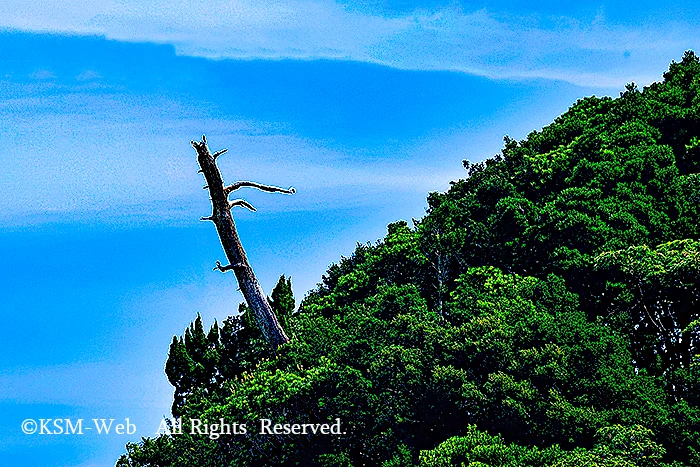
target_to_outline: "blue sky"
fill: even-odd
[[[169,342],[200,313],[207,325],[234,312],[241,298],[233,277],[210,270],[223,256],[213,225],[197,221],[211,210],[190,142],[205,133],[212,149],[230,148],[219,162],[225,181],[240,179],[298,188],[294,196],[250,192],[244,194],[259,212],[235,211],[241,238],[266,293],[281,274],[291,275],[298,300],[317,283],[329,264],[352,252],[355,244],[381,238],[388,222],[422,216],[428,191],[443,190],[463,174],[461,160],[480,161],[501,150],[503,135],[520,138],[550,122],[577,99],[589,95],[617,95],[628,81],[644,85],[660,79],[671,60],[679,60],[686,49],[698,49],[698,7],[692,2],[587,3],[533,2],[349,1],[213,1],[195,5],[182,1],[4,1],[0,5],[0,284],[3,351],[0,355],[0,457],[10,466],[112,466],[126,443],[154,433],[170,406],[172,391],[162,371]],[[135,436],[25,436],[19,427],[25,418],[131,418],[139,429]]]

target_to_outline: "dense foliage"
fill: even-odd
[[[444,193],[430,193],[428,214],[410,226],[404,221],[389,225],[386,237],[376,244],[359,245],[353,255],[330,267],[318,288],[305,298],[295,313],[290,280],[283,276],[269,299],[292,340],[272,356],[245,310],[205,333],[200,317],[171,346],[165,373],[176,389],[173,414],[184,419],[225,420],[248,424],[249,433],[212,438],[188,433],[164,435],[128,446],[118,466],[328,465],[339,466],[700,466],[700,120],[700,61],[689,51],[680,63],[672,63],[663,81],[640,90],[630,84],[618,99],[590,97],[579,101],[553,123],[519,142],[506,137],[503,153],[476,165],[464,162],[469,174]],[[344,435],[259,435],[256,428],[261,417],[281,423],[320,423],[341,419]]]

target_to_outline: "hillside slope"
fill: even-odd
[[[320,284],[295,312],[290,281],[283,276],[270,301],[293,340],[271,356],[245,311],[206,332],[199,317],[171,346],[166,371],[177,392],[172,411],[181,418],[247,423],[247,435],[164,435],[128,446],[119,466],[222,466],[226,465],[427,466],[700,466],[700,310],[698,282],[700,271],[700,61],[689,51],[680,63],[672,63],[663,81],[640,90],[630,84],[618,99],[590,97],[579,101],[550,125],[519,142],[506,137],[503,153],[480,164],[465,164],[468,174],[445,193],[430,193],[428,214],[410,226],[404,221],[389,225],[386,237],[375,245],[359,245],[353,255],[330,267]],[[258,435],[261,418],[278,423],[322,423],[340,418],[345,435]]]

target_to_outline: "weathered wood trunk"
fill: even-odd
[[[240,206],[255,210],[250,204],[243,200],[228,201],[228,194],[242,187],[252,187],[271,192],[294,193],[294,188],[286,189],[262,185],[252,182],[238,182],[225,187],[221,174],[216,163],[216,158],[227,151],[223,150],[212,154],[208,148],[205,135],[200,142],[190,142],[197,152],[199,166],[206,180],[212,203],[212,215],[201,219],[213,221],[229,264],[224,267],[218,260],[216,269],[222,272],[233,270],[237,279],[240,289],[260,328],[265,338],[274,351],[289,340],[267,300],[261,287],[255,276],[239,238],[231,212],[231,207]]]

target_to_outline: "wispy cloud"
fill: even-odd
[[[33,80],[50,80],[56,78],[55,74],[53,72],[46,70],[37,70],[37,71],[30,73],[28,77]]]
[[[484,9],[470,11],[454,4],[438,8],[416,10],[400,15],[384,15],[356,10],[328,0],[282,1],[245,0],[236,2],[214,0],[197,7],[184,0],[138,2],[133,0],[88,2],[31,1],[9,0],[0,4],[0,27],[22,30],[103,35],[108,38],[125,41],[143,41],[173,44],[180,54],[218,58],[255,59],[339,59],[374,63],[403,69],[456,71],[500,79],[542,78],[562,80],[585,86],[618,87],[632,80],[645,84],[659,78],[659,70],[664,69],[670,59],[680,57],[684,49],[694,47],[699,37],[697,25],[683,22],[626,26],[607,20],[602,13],[586,20],[560,16],[516,15]]]
[[[167,99],[150,99],[120,95],[81,96],[68,93],[62,96],[10,99],[0,102],[0,116],[7,116],[7,132],[0,136],[0,144],[8,149],[0,156],[5,171],[0,176],[0,227],[69,219],[125,217],[146,222],[190,220],[206,214],[210,208],[202,190],[203,178],[198,175],[193,149],[186,144],[187,135],[195,136],[205,122],[212,151],[225,145],[233,150],[219,161],[225,180],[248,179],[287,187],[294,185],[299,191],[292,199],[262,196],[254,190],[245,194],[262,212],[317,210],[373,205],[377,196],[410,194],[422,200],[428,191],[447,188],[447,182],[462,174],[458,163],[450,170],[433,168],[434,158],[425,156],[445,151],[432,146],[428,151],[420,142],[409,142],[387,155],[384,147],[373,148],[359,160],[351,150],[327,146],[321,141],[279,132],[274,125],[242,119],[202,119],[200,109]],[[170,119],[169,115],[189,114],[191,118]],[[23,145],[11,144],[22,138]],[[401,163],[393,152],[401,153]]]
[[[76,80],[81,82],[88,81],[99,80],[102,76],[97,72],[93,70],[86,70],[81,73],[75,77]]]

